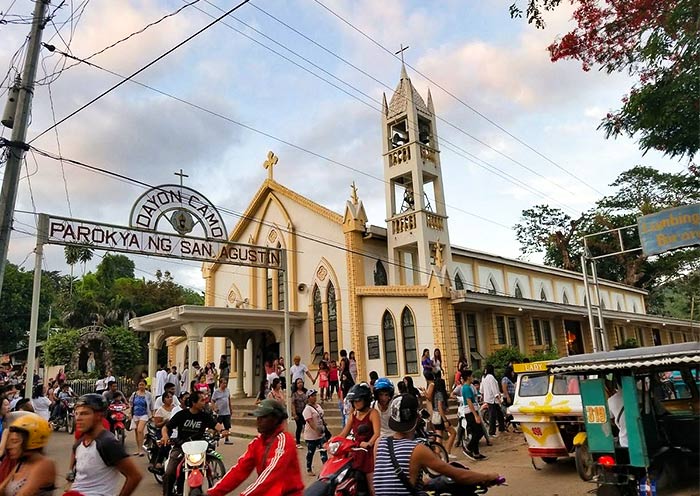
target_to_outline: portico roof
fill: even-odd
[[[266,329],[273,330],[280,329],[284,324],[284,310],[267,310],[236,308],[212,307],[193,305],[181,305],[143,316],[130,319],[129,324],[135,331],[146,332],[153,332],[162,331],[165,337],[186,335],[183,326],[194,324],[205,328],[203,334],[213,337],[229,335],[224,331],[239,330],[255,330]],[[290,321],[293,325],[304,321],[309,316],[303,312],[290,312]]]

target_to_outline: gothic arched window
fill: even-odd
[[[314,362],[318,362],[322,358],[324,345],[323,318],[321,295],[320,291],[317,285],[314,285],[312,296],[314,324]]]
[[[464,284],[461,277],[459,273],[456,273],[455,276],[454,280],[455,284],[455,289],[458,290],[464,290]]]
[[[381,261],[377,260],[374,272],[374,286],[384,286],[388,285],[388,280],[386,271]]]
[[[396,339],[394,319],[389,311],[385,311],[382,320],[382,333],[384,345],[385,363],[385,369],[386,375],[398,375],[398,365],[396,347]]]
[[[545,288],[541,288],[540,296],[540,300],[543,301],[548,301],[546,293],[544,289]]]
[[[418,360],[416,339],[414,318],[412,313],[408,307],[405,307],[402,313],[401,320],[405,365],[405,373],[409,375],[418,373]]]
[[[569,304],[569,300],[568,295],[566,291],[567,290],[563,290],[562,297],[562,302],[565,304]]]
[[[620,302],[618,299],[616,307],[617,311],[622,311],[622,307]]]
[[[488,290],[487,290],[489,294],[494,294],[494,295],[498,293],[498,290],[494,279],[492,275],[489,278],[489,285]]]
[[[514,290],[514,297],[517,298],[522,299],[523,297],[523,295],[519,282],[516,281],[515,287]]]
[[[337,311],[335,290],[332,282],[329,282],[327,293],[328,313],[329,341],[329,348],[330,356],[333,357],[337,355],[338,351],[338,332]]]
[[[284,285],[284,278],[283,274],[281,270],[277,270],[276,273],[277,281],[278,301],[278,305],[277,310],[284,310],[285,301],[286,289]],[[281,249],[281,244],[278,243],[276,248]]]

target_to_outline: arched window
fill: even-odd
[[[404,349],[405,369],[406,375],[417,374],[418,372],[418,360],[414,319],[411,311],[407,307],[402,311],[401,321]]]
[[[546,292],[545,292],[544,288],[541,288],[540,296],[540,300],[543,301],[548,301],[547,298]]]
[[[521,299],[523,298],[523,294],[519,283],[520,282],[516,281],[514,291],[514,297],[517,298]]]
[[[455,276],[454,280],[455,284],[455,289],[458,290],[464,290],[464,284],[461,277],[459,273],[456,273]]]
[[[636,303],[633,302],[632,307],[633,314],[634,313],[638,313]]]
[[[388,280],[386,271],[383,264],[380,260],[377,260],[374,272],[374,286],[384,286],[388,285]]]
[[[620,302],[618,299],[616,307],[617,311],[622,311],[622,307]]]
[[[567,290],[563,290],[562,297],[562,302],[565,304],[569,304],[569,300],[568,295],[566,291]]]
[[[385,311],[382,320],[382,332],[384,345],[385,363],[385,370],[387,375],[398,375],[398,367],[396,347],[396,339],[394,319],[389,311]]]
[[[498,290],[494,279],[492,275],[489,278],[489,284],[488,293],[490,294],[494,294],[494,295],[498,293]]]
[[[265,270],[266,280],[266,309],[270,310],[273,309],[273,282],[272,271],[268,269]]]
[[[606,307],[605,302],[601,297],[600,300],[600,307],[603,309],[607,308]]]
[[[335,357],[338,352],[338,334],[337,311],[335,290],[332,282],[329,282],[327,293],[328,313],[329,340],[330,356]]]
[[[284,278],[283,274],[281,270],[277,270],[276,273],[277,281],[278,301],[278,305],[277,310],[284,310],[285,301],[286,289],[284,285]],[[281,244],[279,242],[276,247],[281,250]]]
[[[313,305],[314,327],[314,362],[317,363],[322,359],[324,344],[323,319],[322,303],[320,290],[317,285],[314,285],[312,296]]]

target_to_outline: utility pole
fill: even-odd
[[[41,47],[41,39],[45,25],[46,10],[51,0],[36,0],[34,9],[32,27],[30,32],[27,53],[23,69],[14,122],[12,128],[11,142],[7,143],[9,153],[0,194],[0,294],[1,294],[12,226],[13,216],[17,194],[22,161],[28,146],[25,142],[31,109],[31,105],[39,56]]]

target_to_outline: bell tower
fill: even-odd
[[[441,268],[451,266],[451,249],[450,245],[434,109],[431,94],[428,90],[427,105],[412,84],[402,63],[400,81],[389,103],[384,95],[382,116],[384,168],[387,226],[388,256],[391,266],[389,281],[390,285],[427,285],[432,265]]]

